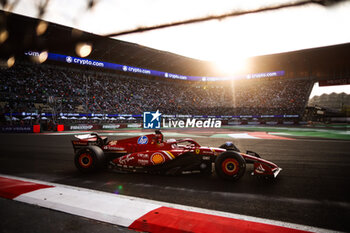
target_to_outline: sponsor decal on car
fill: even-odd
[[[139,164],[144,166],[149,164],[149,160],[143,159],[138,159],[138,164]]]
[[[125,164],[129,162],[130,161],[134,160],[136,158],[132,157],[130,156],[132,155],[127,155],[127,156],[120,158],[119,163],[125,165],[123,166],[127,166]]]
[[[202,154],[214,154],[214,152],[212,151],[204,150],[203,149]]]
[[[137,143],[140,144],[147,144],[148,142],[148,137],[146,136],[140,136],[138,139]]]
[[[255,172],[261,174],[265,172],[265,170],[262,165],[261,163],[260,165],[256,167]]]
[[[125,149],[125,148],[110,146],[106,145],[108,146],[104,146],[104,148],[102,149],[109,150],[120,151],[124,151]]]
[[[88,143],[88,142],[74,141],[73,140],[73,144],[76,145],[87,145]]]
[[[147,154],[140,153],[136,155],[140,158],[147,159],[149,158],[149,155]]]
[[[164,157],[161,153],[157,152],[153,154],[152,154],[151,158],[151,162],[155,165],[160,164],[165,162],[165,158]]]

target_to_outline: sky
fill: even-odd
[[[245,59],[254,56],[292,51],[350,42],[350,32],[349,28],[350,16],[350,1],[348,0],[331,7],[325,7],[313,4],[297,7],[227,18],[220,20],[214,20],[200,23],[120,36],[118,39],[139,44],[157,49],[171,52],[193,58],[214,62],[220,70],[229,74],[240,72],[245,72]],[[250,10],[283,3],[296,2],[301,0],[214,0],[178,0],[174,1],[166,0],[98,0],[92,9],[88,10],[86,0],[51,0],[42,19],[102,35],[134,29],[140,26],[150,26],[212,15],[218,15],[239,10]],[[42,0],[20,0],[12,12],[33,17],[37,17],[38,13],[37,7]],[[342,86],[342,91],[350,93],[350,85]]]
[[[319,87],[319,84],[317,83],[315,83],[312,91],[309,98],[310,99],[315,96],[319,96],[323,94],[330,94],[334,92],[336,93],[340,93],[344,92],[350,94],[349,89],[350,91],[350,85],[340,85],[330,86],[326,87],[326,86]]]

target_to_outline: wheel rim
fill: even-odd
[[[228,158],[230,159],[225,159],[222,164],[222,169],[225,174],[229,175],[233,175],[237,174],[239,169],[239,165],[238,161],[232,158]]]
[[[82,167],[86,168],[90,166],[92,163],[92,159],[91,155],[87,153],[84,153],[80,155],[79,159],[79,163]]]

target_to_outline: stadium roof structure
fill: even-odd
[[[333,74],[338,73],[348,73],[350,76],[350,42],[345,44],[341,44],[323,47],[306,49],[302,50],[289,52],[255,57],[251,58],[252,64],[256,65],[258,70],[277,69],[282,69],[290,71],[298,72],[321,73],[325,74],[331,79]]]
[[[183,75],[214,77],[220,77],[224,75],[215,69],[211,62],[194,59],[167,52],[154,49],[136,44],[97,35],[72,28],[48,22],[48,27],[44,34],[37,36],[36,27],[41,20],[3,11],[0,11],[0,31],[5,30],[9,33],[6,41],[0,44],[0,57],[13,56],[23,56],[24,52],[29,51],[38,51],[47,50],[50,52],[73,56],[76,56],[75,49],[76,44],[80,42],[87,42],[92,44],[93,48],[91,54],[86,58],[107,62],[166,72]],[[249,59],[250,73],[270,72],[280,70],[296,72],[304,71],[309,72],[321,72],[330,74],[340,70],[346,70],[349,74],[350,60],[350,43],[344,44],[277,54],[253,57]]]
[[[75,51],[75,47],[78,42],[87,42],[92,43],[93,49],[88,58],[108,62],[167,72],[186,75],[217,75],[212,71],[210,62],[198,60],[163,51],[158,50],[132,43],[101,36],[53,23],[49,23],[47,30],[43,35],[37,37],[36,28],[40,20],[16,14],[0,11],[0,20],[1,28],[5,28],[9,33],[9,37],[5,44],[0,45],[1,54],[12,55],[21,55],[28,50],[37,51],[47,50],[50,52],[76,56]]]

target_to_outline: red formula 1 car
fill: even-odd
[[[179,140],[171,139],[164,141],[163,134],[159,131],[154,132],[156,133],[114,141],[116,140],[108,141],[107,137],[100,136],[95,133],[75,136],[78,140],[72,140],[75,156],[75,164],[78,169],[83,172],[91,172],[108,167],[113,168],[119,171],[152,173],[161,174],[182,174],[206,172],[210,173],[215,170],[216,174],[221,178],[228,180],[237,180],[242,177],[245,172],[246,164],[250,163],[254,164],[254,170],[251,174],[268,177],[276,177],[282,169],[275,164],[261,158],[257,153],[250,151],[243,153],[231,142],[227,142],[218,148],[202,146],[192,139],[183,139]]]

